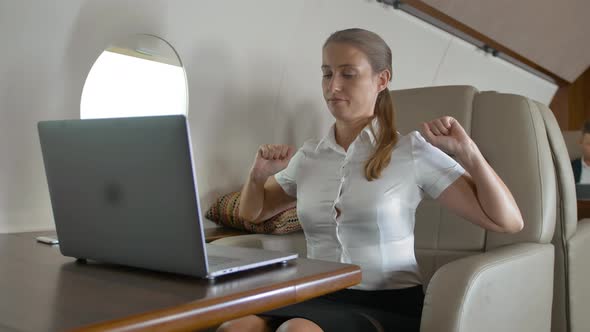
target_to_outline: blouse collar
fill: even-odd
[[[377,144],[377,140],[376,136],[378,135],[380,129],[378,120],[375,116],[371,122],[364,127],[357,137],[353,143],[357,141],[359,138],[364,139],[368,139],[368,141],[373,147]],[[320,140],[315,149],[316,153],[322,146],[328,147],[338,152],[345,153],[342,147],[336,142],[335,135],[335,122],[330,128],[327,134]]]

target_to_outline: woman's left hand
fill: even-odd
[[[422,123],[422,133],[428,142],[447,153],[448,154],[460,157],[462,155],[468,152],[472,145],[472,141],[458,121],[452,117],[448,116],[444,116],[429,122]]]

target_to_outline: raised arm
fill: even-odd
[[[470,221],[486,229],[497,232],[515,233],[523,229],[523,220],[519,209],[511,193],[504,183],[487,162],[476,145],[466,133],[459,123],[454,118],[446,116],[423,124],[422,130],[425,137],[431,144],[450,154],[455,155],[467,173],[460,177],[440,194],[438,201],[448,209]]]
[[[286,145],[261,145],[258,150],[251,170],[241,193],[239,208],[239,214],[241,218],[253,223],[259,223],[282,211],[295,206],[296,198],[289,196],[275,180],[273,175],[286,168],[295,151],[293,147]]]

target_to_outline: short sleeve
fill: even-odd
[[[304,158],[304,152],[300,148],[291,159],[287,167],[274,175],[276,181],[289,196],[296,197],[297,195],[297,172],[300,167],[302,162]]]
[[[437,198],[442,192],[465,172],[464,168],[452,158],[448,155],[425,140],[419,132],[415,131],[410,133],[412,144],[412,154],[417,184],[418,186],[433,198]]]

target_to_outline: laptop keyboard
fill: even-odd
[[[237,261],[239,261],[239,259],[228,257],[218,256],[214,256],[208,255],[207,257],[209,265],[220,265],[229,263]]]

